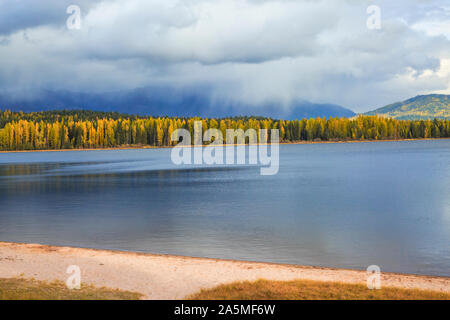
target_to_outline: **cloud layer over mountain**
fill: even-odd
[[[364,111],[419,94],[434,92],[450,93],[450,6],[447,1],[435,0],[360,1],[354,0],[183,0],[114,0],[96,1],[56,0],[28,1],[0,0],[0,91],[10,95],[26,95],[40,89],[92,92],[114,91],[156,86],[167,86],[184,90],[208,87],[210,99],[255,105],[275,102],[287,107],[295,100],[303,99],[319,103],[333,103],[343,105],[357,111]],[[81,8],[81,30],[69,30],[66,25],[67,7],[73,3]],[[381,30],[367,29],[367,9],[371,4],[381,7]]]

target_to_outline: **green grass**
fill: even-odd
[[[280,281],[259,280],[255,282],[246,281],[223,285],[210,289],[205,289],[198,293],[187,297],[187,299],[196,300],[450,300],[450,294],[446,293],[413,289],[404,289],[388,287],[377,290],[369,290],[366,285],[358,284],[347,284],[335,282],[325,282],[302,280],[290,281],[286,282]]]
[[[0,300],[135,300],[140,299],[142,295],[138,293],[105,288],[98,288],[88,285],[82,285],[80,290],[69,290],[63,282],[57,281],[51,283],[47,282],[25,279],[14,279],[0,279]]]

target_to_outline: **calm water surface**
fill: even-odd
[[[287,145],[280,146],[280,171],[276,176],[260,176],[258,167],[251,166],[205,167],[177,167],[170,163],[170,149],[14,153],[0,154],[0,241],[27,242],[220,258],[226,258],[349,268],[364,268],[375,263],[384,271],[450,276],[450,140],[433,141],[387,142],[343,144]]]

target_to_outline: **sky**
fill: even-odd
[[[105,92],[159,86],[182,88],[209,87],[210,98],[256,104],[274,101],[285,107],[295,100],[339,104],[360,113],[421,94],[435,93],[450,94],[450,2],[446,0],[200,0],[0,0],[0,92],[26,95],[36,89],[63,90],[81,92]],[[70,4],[80,7],[80,28],[74,28],[73,11],[66,12]]]

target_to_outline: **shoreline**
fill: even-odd
[[[20,153],[43,152],[60,152],[83,151],[102,151],[125,150],[133,150],[156,149],[170,149],[177,146],[168,146],[132,145],[130,146],[122,146],[106,148],[91,148],[69,149],[53,149],[31,150],[0,150],[0,154],[5,153]],[[336,144],[359,143],[393,142],[397,142],[418,141],[450,140],[450,138],[418,138],[414,139],[401,139],[379,140],[348,140],[326,141],[306,141],[284,142],[279,143],[279,145],[299,145],[322,144]],[[223,144],[219,145],[214,145],[215,147],[232,146],[244,146],[241,144]],[[204,148],[212,146],[207,145],[195,146]],[[181,147],[195,147],[193,146],[178,146]],[[271,145],[269,144],[256,144],[259,145]],[[248,147],[248,144],[243,145]]]
[[[82,282],[101,287],[106,287],[142,293],[146,299],[182,299],[201,290],[237,281],[254,281],[260,279],[284,281],[297,280],[330,281],[334,282],[366,284],[367,274],[365,270],[345,269],[259,262],[182,256],[123,251],[31,244],[0,242],[0,278],[33,278],[37,280],[50,281],[59,280],[65,282],[69,276],[66,272],[68,266],[77,265],[81,268]],[[444,292],[450,292],[450,277],[391,273],[381,271],[381,287],[411,288]]]

